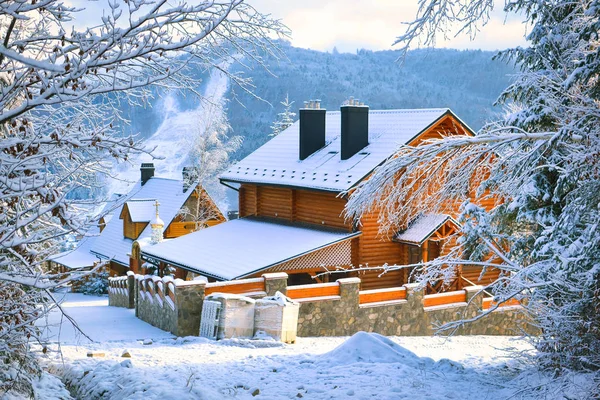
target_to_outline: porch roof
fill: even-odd
[[[310,253],[356,237],[362,233],[327,229],[258,218],[249,217],[227,222],[174,239],[153,245],[142,247],[142,256],[146,259],[152,259],[220,280],[229,280],[243,277],[292,260]]]
[[[418,217],[411,222],[406,230],[402,231],[395,235],[394,240],[398,242],[419,245],[419,246],[427,240],[446,223],[449,222],[456,227],[460,225],[450,216],[445,214],[425,214]]]

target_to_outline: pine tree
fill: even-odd
[[[293,112],[292,113],[291,108],[294,102],[289,102],[289,95],[286,94],[285,100],[280,103],[284,108],[284,112],[278,113],[278,117],[271,127],[272,133],[268,136],[272,137],[276,136],[294,123],[294,118],[297,114]]]

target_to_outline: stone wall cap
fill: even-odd
[[[262,277],[266,280],[282,279],[286,279],[288,278],[288,274],[284,272],[277,272],[273,273],[268,273],[262,274]]]
[[[337,281],[340,285],[347,284],[359,284],[361,283],[361,279],[357,277],[352,277],[348,278],[342,278],[337,280]]]
[[[476,285],[472,286],[467,286],[462,289],[469,293],[478,292],[482,292],[484,289],[484,287],[480,285]]]
[[[415,290],[420,289],[420,284],[418,283],[409,283],[402,285],[408,290]]]
[[[200,286],[204,287],[206,286],[206,282],[201,280],[183,281],[184,280],[177,281],[179,280],[175,280],[175,286],[178,287],[183,287]]]

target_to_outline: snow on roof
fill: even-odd
[[[142,248],[143,255],[222,280],[230,280],[245,276],[339,242],[347,240],[360,234],[360,232],[352,233],[340,231],[310,228],[294,224],[248,217],[227,222],[174,239],[153,245],[149,245]]]
[[[155,199],[159,201],[160,205],[159,207],[160,217],[166,222],[162,231],[166,230],[194,189],[196,185],[190,185],[190,187],[185,193],[182,191],[183,183],[181,180],[176,180],[161,178],[151,177],[142,187],[138,181],[127,196],[127,202],[137,199],[147,200],[148,199]],[[90,250],[104,259],[111,259],[123,265],[128,266],[129,262],[128,254],[130,253],[133,240],[124,237],[123,228],[123,221],[118,218],[112,218],[108,223]],[[149,223],[139,237],[140,244],[147,243],[142,239],[151,237],[151,228]]]
[[[299,125],[298,121],[238,163],[230,168],[219,178],[223,181],[261,183],[310,188],[331,191],[341,191],[348,190],[359,182],[381,163],[394,154],[399,146],[408,143],[419,134],[448,113],[458,119],[448,108],[433,109],[380,110],[369,112],[369,145],[348,160],[340,160],[341,138],[341,119],[339,111],[326,113],[326,145],[304,160],[299,160]]]
[[[134,199],[124,202],[127,206],[132,222],[148,222],[155,217],[156,211],[155,205],[156,199]],[[161,212],[160,205],[159,207],[159,212]]]
[[[70,269],[76,269],[88,267],[92,267],[95,262],[99,261],[97,257],[90,252],[90,250],[97,237],[86,237],[80,241],[78,247],[74,249],[51,256],[49,260],[66,267]]]
[[[418,217],[410,223],[407,229],[397,234],[394,238],[395,241],[403,242],[420,245],[434,233],[444,224],[448,221],[452,221],[454,224],[459,225],[451,216],[444,214],[426,214]]]

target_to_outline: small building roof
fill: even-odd
[[[51,261],[64,266],[70,269],[79,269],[93,266],[95,262],[99,261],[98,257],[89,252],[97,237],[86,237],[80,241],[77,248],[54,255],[47,259]]]
[[[339,192],[352,188],[384,161],[393,155],[400,145],[408,144],[421,133],[448,115],[458,121],[469,131],[467,126],[447,108],[430,109],[374,110],[369,111],[369,145],[347,160],[341,160],[340,154],[341,142],[341,113],[337,111],[326,111],[326,145],[304,160],[299,160],[299,125],[298,121],[245,158],[231,167],[220,177],[221,181],[244,183],[256,183],[289,186]]]
[[[446,223],[450,221],[453,225],[458,226],[458,224],[451,216],[444,214],[425,214],[418,217],[411,222],[406,230],[402,231],[395,235],[394,240],[400,242],[416,245],[420,245],[427,240],[440,228]]]
[[[132,222],[148,222],[154,218],[156,213],[155,203],[157,199],[132,199],[125,202],[128,211]]]
[[[352,233],[345,231],[312,228],[307,226],[251,217],[248,217],[227,222],[186,235],[178,238],[142,248],[142,257],[150,258],[221,280],[229,280],[244,277],[268,268],[294,259],[323,248],[348,240],[361,234],[361,232]]]
[[[195,185],[190,185],[187,191],[183,192],[183,182],[179,180],[152,177],[142,186],[138,181],[127,196],[126,203],[137,203],[135,199],[141,199],[141,203],[153,204],[148,199],[158,200],[160,204],[159,210],[161,218],[165,221],[164,231],[175,217],[185,202],[193,192]],[[128,255],[131,251],[133,240],[124,237],[122,220],[118,218],[112,218],[106,226],[91,248],[91,252],[105,259],[111,259],[120,264],[128,266],[129,262]],[[144,238],[151,238],[151,228],[149,223],[137,239],[141,243],[145,243]],[[155,215],[155,210],[153,205],[149,218],[143,222],[149,222]],[[143,216],[146,212],[145,205],[138,208],[134,207]],[[136,214],[136,218],[146,218],[140,216]]]

